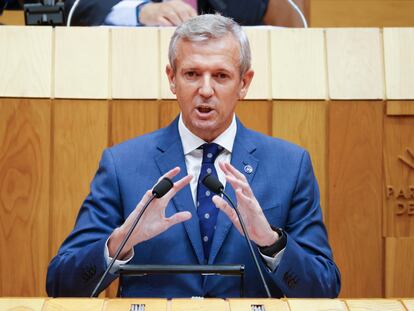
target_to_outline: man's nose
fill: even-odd
[[[202,84],[199,89],[199,94],[204,97],[210,97],[214,94],[214,90],[212,84],[211,76],[209,75],[205,75],[202,80]]]

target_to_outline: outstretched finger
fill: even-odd
[[[241,234],[243,234],[237,214],[235,210],[229,206],[229,204],[221,197],[217,195],[214,195],[212,199],[213,202],[217,208],[218,208],[225,213],[232,223],[234,224]]]
[[[185,176],[176,182],[174,183],[173,188],[162,198],[167,201],[168,201],[178,192],[187,185],[188,185],[193,177],[192,175],[187,175]]]
[[[191,219],[192,216],[190,212],[186,211],[182,212],[180,212],[176,213],[167,219],[168,225],[168,227],[171,227],[177,224],[188,220]]]

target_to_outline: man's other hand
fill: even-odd
[[[147,4],[142,7],[139,16],[139,22],[144,25],[149,26],[177,26],[189,19],[196,16],[197,14],[196,10],[191,6],[181,0],[173,0],[159,3],[151,2]]]

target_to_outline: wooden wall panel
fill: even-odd
[[[116,144],[126,140],[155,130],[159,128],[159,101],[129,100],[111,100],[111,140],[110,145]]]
[[[410,116],[385,116],[384,123],[384,168],[385,178],[383,186],[384,222],[384,235],[388,237],[414,236],[414,138],[414,115]]]
[[[408,27],[414,27],[414,0],[311,0],[311,26],[314,27]]]
[[[385,274],[385,293],[386,297],[414,297],[414,260],[413,262],[414,254],[414,237],[408,238],[386,238]]]
[[[236,115],[244,125],[246,127],[262,133],[268,135],[272,135],[272,101],[240,101],[236,107]]]
[[[382,195],[381,191],[382,179],[382,154],[383,104],[379,102],[373,102],[352,101],[350,102],[330,102],[329,115],[329,188],[329,212],[328,225],[334,256],[342,275],[342,284],[341,297],[381,297],[383,293],[383,242],[381,237],[382,229]]]
[[[261,28],[243,27],[248,37],[251,49],[252,60],[251,61],[252,68],[255,73],[247,95],[245,99],[271,99],[270,74],[270,44],[269,31]]]
[[[110,76],[109,55],[109,28],[97,27],[92,28],[84,27],[55,27],[55,70],[54,97],[59,98],[85,98],[89,99],[106,98],[110,97],[109,80]]]
[[[149,27],[139,28],[115,28],[111,29],[112,72],[112,98],[119,98],[126,99],[130,98],[149,99],[155,99],[159,98],[159,59],[159,32],[158,28]]]
[[[167,64],[169,63],[168,58],[168,50],[170,39],[173,34],[175,30],[175,27],[162,27],[160,30],[160,44],[159,48],[160,68],[159,66],[160,74],[160,89],[161,87],[160,93],[162,99],[175,99],[175,95],[170,91],[169,84],[165,69]]]
[[[160,127],[164,127],[169,125],[178,115],[180,112],[179,106],[177,101],[161,101],[159,105],[159,123]]]
[[[329,98],[334,99],[384,99],[384,76],[381,37],[379,29],[327,29],[326,34],[327,56],[328,72]]]
[[[270,32],[271,36],[271,66],[272,70],[271,74],[272,98],[277,99],[327,99],[327,75],[325,51],[324,33],[323,29],[274,29]]]
[[[0,53],[0,96],[15,97],[42,97],[49,98],[51,95],[52,53],[52,28],[48,27],[30,27],[11,26],[7,27],[0,27],[0,40],[1,44]]]
[[[53,234],[51,241],[51,254],[55,255],[59,246],[71,231],[80,207],[89,192],[89,185],[98,167],[99,161],[104,148],[108,146],[108,102],[104,100],[55,100],[53,110],[53,152],[52,181],[51,229]]]
[[[386,114],[389,115],[393,115],[397,116],[397,115],[401,116],[406,115],[410,115],[414,116],[414,102],[412,101],[387,101],[386,106]]]
[[[386,75],[386,93],[387,99],[414,99],[414,28],[398,29],[383,29],[385,71]],[[414,0],[413,3],[413,10],[412,15],[414,20]]]
[[[50,158],[50,127],[51,121],[50,100],[0,99],[0,243],[0,296],[45,296],[45,278],[49,257],[49,228],[48,224],[49,214]]]
[[[272,135],[295,143],[303,147],[308,150],[311,156],[313,166],[318,182],[320,190],[321,206],[326,221],[328,211],[327,206],[327,187],[328,183],[327,178],[327,121],[328,106],[327,102],[291,101],[278,101],[273,103],[273,112]]]

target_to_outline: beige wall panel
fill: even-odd
[[[348,310],[353,311],[358,311],[362,310],[371,311],[369,310],[376,311],[384,311],[388,310],[393,311],[405,311],[404,307],[403,307],[402,303],[396,300],[376,299],[354,299],[349,300],[345,300],[348,307]]]
[[[240,101],[236,107],[236,116],[238,117],[245,127],[249,128],[262,133],[266,135],[272,135],[272,101]]]
[[[386,297],[414,297],[414,237],[409,238],[386,238],[385,276],[385,293]]]
[[[50,134],[51,116],[50,112],[51,104],[49,100],[0,99],[0,242],[0,277],[0,296],[45,296],[45,278],[49,257],[49,228],[48,224],[49,214],[50,160]]]
[[[386,116],[384,122],[384,167],[385,179],[383,187],[384,206],[384,221],[385,228],[384,236],[391,237],[414,236],[414,138],[414,116]]]
[[[414,102],[412,101],[387,101],[386,105],[386,111],[387,115],[410,115],[414,116]]]
[[[383,29],[384,45],[384,56],[385,62],[386,84],[387,87],[386,92],[387,99],[414,99],[414,28],[397,29],[393,28]],[[413,11],[411,12],[414,21],[414,0],[413,3]]]
[[[173,34],[175,30],[175,27],[161,27],[160,30],[160,47],[159,51],[160,65],[160,77],[161,99],[176,99],[175,95],[171,92],[168,80],[165,69],[167,64],[169,63],[168,58],[168,50],[170,39]]]
[[[145,99],[154,99],[159,98],[159,32],[158,28],[146,27],[133,28],[115,28],[111,30],[112,42],[112,98],[119,98],[126,99],[130,98]]]
[[[97,299],[77,298],[57,298],[46,301],[42,311],[98,311],[102,311],[105,300],[101,299]]]
[[[89,192],[89,185],[97,169],[101,155],[108,142],[108,101],[88,100],[55,100],[53,112],[53,144],[52,192],[51,227],[52,233],[51,254],[55,255],[60,245],[72,229],[81,204]]]
[[[291,311],[304,311],[302,310],[311,311],[319,311],[323,310],[338,311],[346,311],[347,309],[345,302],[341,301],[342,300],[324,299],[288,299],[287,301],[289,305]]]
[[[229,311],[229,307],[228,302],[222,299],[204,299],[206,300],[200,299],[173,299],[171,302],[171,306],[170,311],[193,311],[195,310],[200,311]]]
[[[111,105],[112,109],[111,118],[112,121],[111,126],[111,145],[119,143],[126,140],[155,130],[159,128],[159,101],[127,100],[112,100]]]
[[[20,310],[25,311],[41,311],[43,305],[45,301],[45,299],[33,298],[23,299],[25,298],[0,298],[0,310],[7,311],[16,311]]]
[[[329,170],[328,174],[329,184],[328,188],[329,194],[328,203],[329,209],[328,226],[331,244],[336,262],[342,274],[342,282],[341,297],[383,297],[383,263],[382,218],[382,143],[383,121],[383,105],[379,102],[372,102],[352,101],[350,102],[331,102],[329,109]]]
[[[161,101],[159,105],[159,124],[160,128],[163,127],[167,126],[177,117],[180,112],[179,106],[177,101]]]
[[[247,311],[252,310],[252,305],[264,305],[264,310],[269,311],[289,311],[289,307],[287,302],[282,300],[276,299],[259,298],[239,299],[231,298],[233,299],[228,299],[230,311],[241,311],[245,310]]]
[[[410,0],[311,0],[311,26],[314,27],[401,27],[414,26],[414,1]]]
[[[109,86],[109,28],[97,27],[92,28],[88,27],[57,27],[55,30],[55,83],[54,96],[57,98],[86,98],[91,99],[106,98],[110,97]]]
[[[280,101],[273,104],[273,124],[272,135],[292,142],[301,146],[308,150],[311,156],[313,166],[318,182],[320,190],[321,204],[325,221],[327,218],[327,175],[327,124],[328,102],[306,101]]]
[[[130,310],[132,304],[141,304],[145,305],[145,311],[167,311],[167,299],[158,299],[136,298],[132,299],[126,298],[118,299],[107,300],[104,307],[103,311],[121,311]]]
[[[275,99],[323,99],[327,98],[327,85],[324,34],[322,29],[275,29],[271,31],[271,38],[272,72],[271,76],[272,86],[272,97]]]
[[[251,65],[255,73],[253,79],[246,97],[246,99],[271,99],[270,76],[270,56],[269,29],[254,27],[243,27],[248,37],[251,49]]]
[[[10,26],[8,27],[0,27],[0,40],[1,44],[0,53],[0,96],[7,97],[45,97],[47,98],[51,96],[52,51],[52,27],[30,27]]]
[[[334,99],[384,99],[384,88],[382,46],[380,31],[379,29],[326,29],[326,35],[328,74],[329,98]]]

